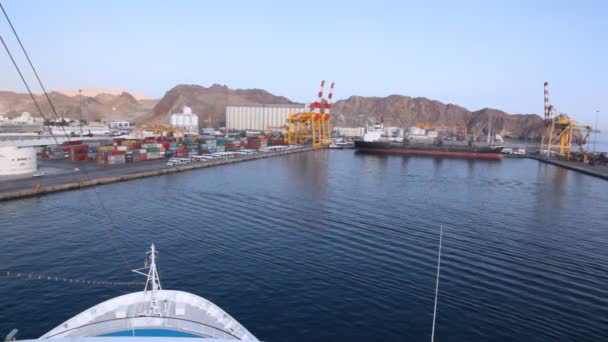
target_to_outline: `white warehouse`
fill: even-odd
[[[305,104],[254,104],[250,105],[228,105],[226,108],[226,128],[240,130],[266,130],[270,127],[275,127],[286,126],[289,115],[294,113],[305,112],[307,108]]]
[[[34,147],[24,147],[9,146],[5,147],[0,147],[0,176],[11,175],[16,175],[32,173],[36,172],[37,166],[36,152]]]
[[[172,127],[180,128],[184,129],[186,133],[198,133],[199,129],[198,119],[199,119],[197,114],[193,114],[191,108],[187,106],[183,106],[183,113],[177,113],[171,114],[170,123]]]

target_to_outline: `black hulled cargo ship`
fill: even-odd
[[[421,155],[466,158],[495,159],[502,158],[503,154],[501,153],[503,146],[477,146],[470,144],[463,145],[446,143],[434,144],[412,144],[390,141],[366,141],[360,140],[355,142],[355,149],[358,151],[374,153],[404,154],[415,155]]]

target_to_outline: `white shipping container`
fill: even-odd
[[[121,164],[126,162],[125,155],[109,155],[108,158],[108,164]]]
[[[408,135],[424,135],[426,134],[426,130],[421,128],[415,127],[409,127],[407,131]]]
[[[435,138],[438,137],[438,132],[436,131],[429,131],[431,130],[427,131],[427,136]]]
[[[150,161],[150,159],[158,159],[162,158],[162,156],[161,152],[149,152],[147,153],[147,157]]]
[[[365,128],[363,127],[334,127],[334,132],[336,132],[338,136],[347,137],[363,137],[365,133]]]

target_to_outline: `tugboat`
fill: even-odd
[[[118,342],[126,338],[144,338],[160,342],[175,341],[175,338],[182,337],[202,339],[216,339],[222,341],[259,341],[256,337],[227,313],[211,302],[199,296],[187,292],[162,289],[156,265],[156,251],[152,243],[145,268],[132,271],[148,277],[143,291],[131,293],[110,299],[92,307],[71,318],[40,337],[40,339],[57,339],[72,342],[80,341],[95,342]]]

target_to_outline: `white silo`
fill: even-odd
[[[191,108],[187,106],[183,106],[182,113],[175,113],[171,115],[171,126],[183,129],[189,133],[198,133],[198,115],[193,113]]]
[[[23,147],[10,146],[6,147],[0,147],[0,175],[18,175],[32,173],[36,172],[37,166],[36,152],[34,147]]]

